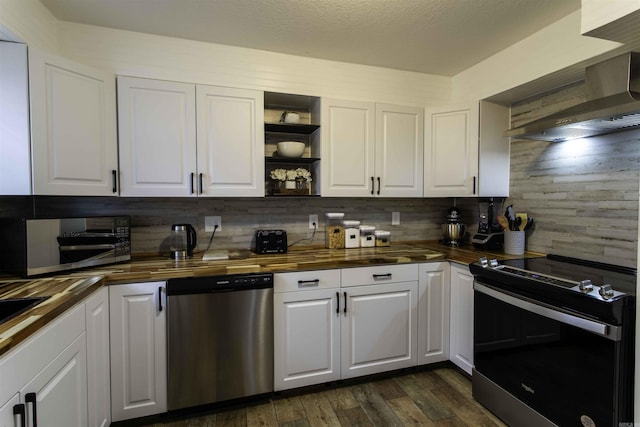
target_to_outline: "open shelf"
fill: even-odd
[[[296,124],[288,123],[265,123],[265,131],[268,132],[287,133],[294,134],[309,135],[316,131],[321,126],[313,124],[304,124],[300,123]]]
[[[274,157],[265,157],[266,163],[271,164],[311,164],[321,159],[319,158],[296,158]]]

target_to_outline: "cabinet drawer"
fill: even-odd
[[[288,273],[279,273],[274,275],[274,292],[277,293],[295,291],[300,291],[312,289],[322,289],[340,287],[341,282],[340,277],[340,270],[315,270],[313,271],[304,271]]]
[[[401,265],[386,265],[367,267],[350,268],[342,270],[342,287],[401,282],[410,281],[417,281],[419,277],[419,268],[418,264],[405,264]]]

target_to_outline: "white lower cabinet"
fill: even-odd
[[[447,262],[421,263],[419,274],[418,313],[418,364],[420,365],[449,360],[450,332],[450,264]]]
[[[111,339],[111,388],[112,422],[167,412],[166,314],[166,303],[165,282],[150,282],[109,286],[110,327]]]
[[[86,360],[86,336],[84,332],[55,359],[49,364],[20,391],[26,404],[28,424],[35,426],[37,419],[37,424],[55,426],[87,426],[87,383]]]
[[[416,365],[418,270],[417,264],[400,266],[372,267],[276,274],[274,298],[275,390],[281,390],[392,370]]]
[[[333,381],[340,379],[340,315],[338,309],[340,295],[340,270],[327,270],[276,274],[274,289],[274,377],[274,387],[276,391]]]
[[[85,304],[80,304],[65,313],[5,355],[0,360],[0,426],[16,426],[29,425],[81,427],[87,426],[88,421],[85,316]],[[15,415],[15,411],[19,412],[23,411],[24,415]]]
[[[87,300],[85,304],[86,326],[87,368],[88,427],[108,427],[111,422],[110,370],[109,345],[109,309],[108,288],[102,288]]]
[[[472,374],[473,362],[473,322],[474,318],[473,289],[473,284],[474,278],[467,266],[454,263],[451,263],[451,301],[450,324],[450,360],[459,367],[469,374]]]
[[[345,302],[344,317],[341,324],[342,362],[342,378],[349,378],[403,368],[415,366],[417,361],[417,305],[418,283],[414,281],[374,285],[356,286],[343,290]]]

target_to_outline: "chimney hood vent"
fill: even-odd
[[[589,67],[585,71],[585,88],[587,101],[583,103],[554,114],[506,131],[505,136],[515,139],[529,139],[555,142],[606,134],[640,127],[640,53],[627,53]]]

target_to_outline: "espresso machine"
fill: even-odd
[[[475,247],[483,249],[498,249],[502,248],[504,240],[504,236],[502,228],[497,221],[497,215],[502,212],[501,208],[502,202],[494,202],[493,197],[488,200],[479,202],[479,217],[478,232],[472,238],[472,243]]]

